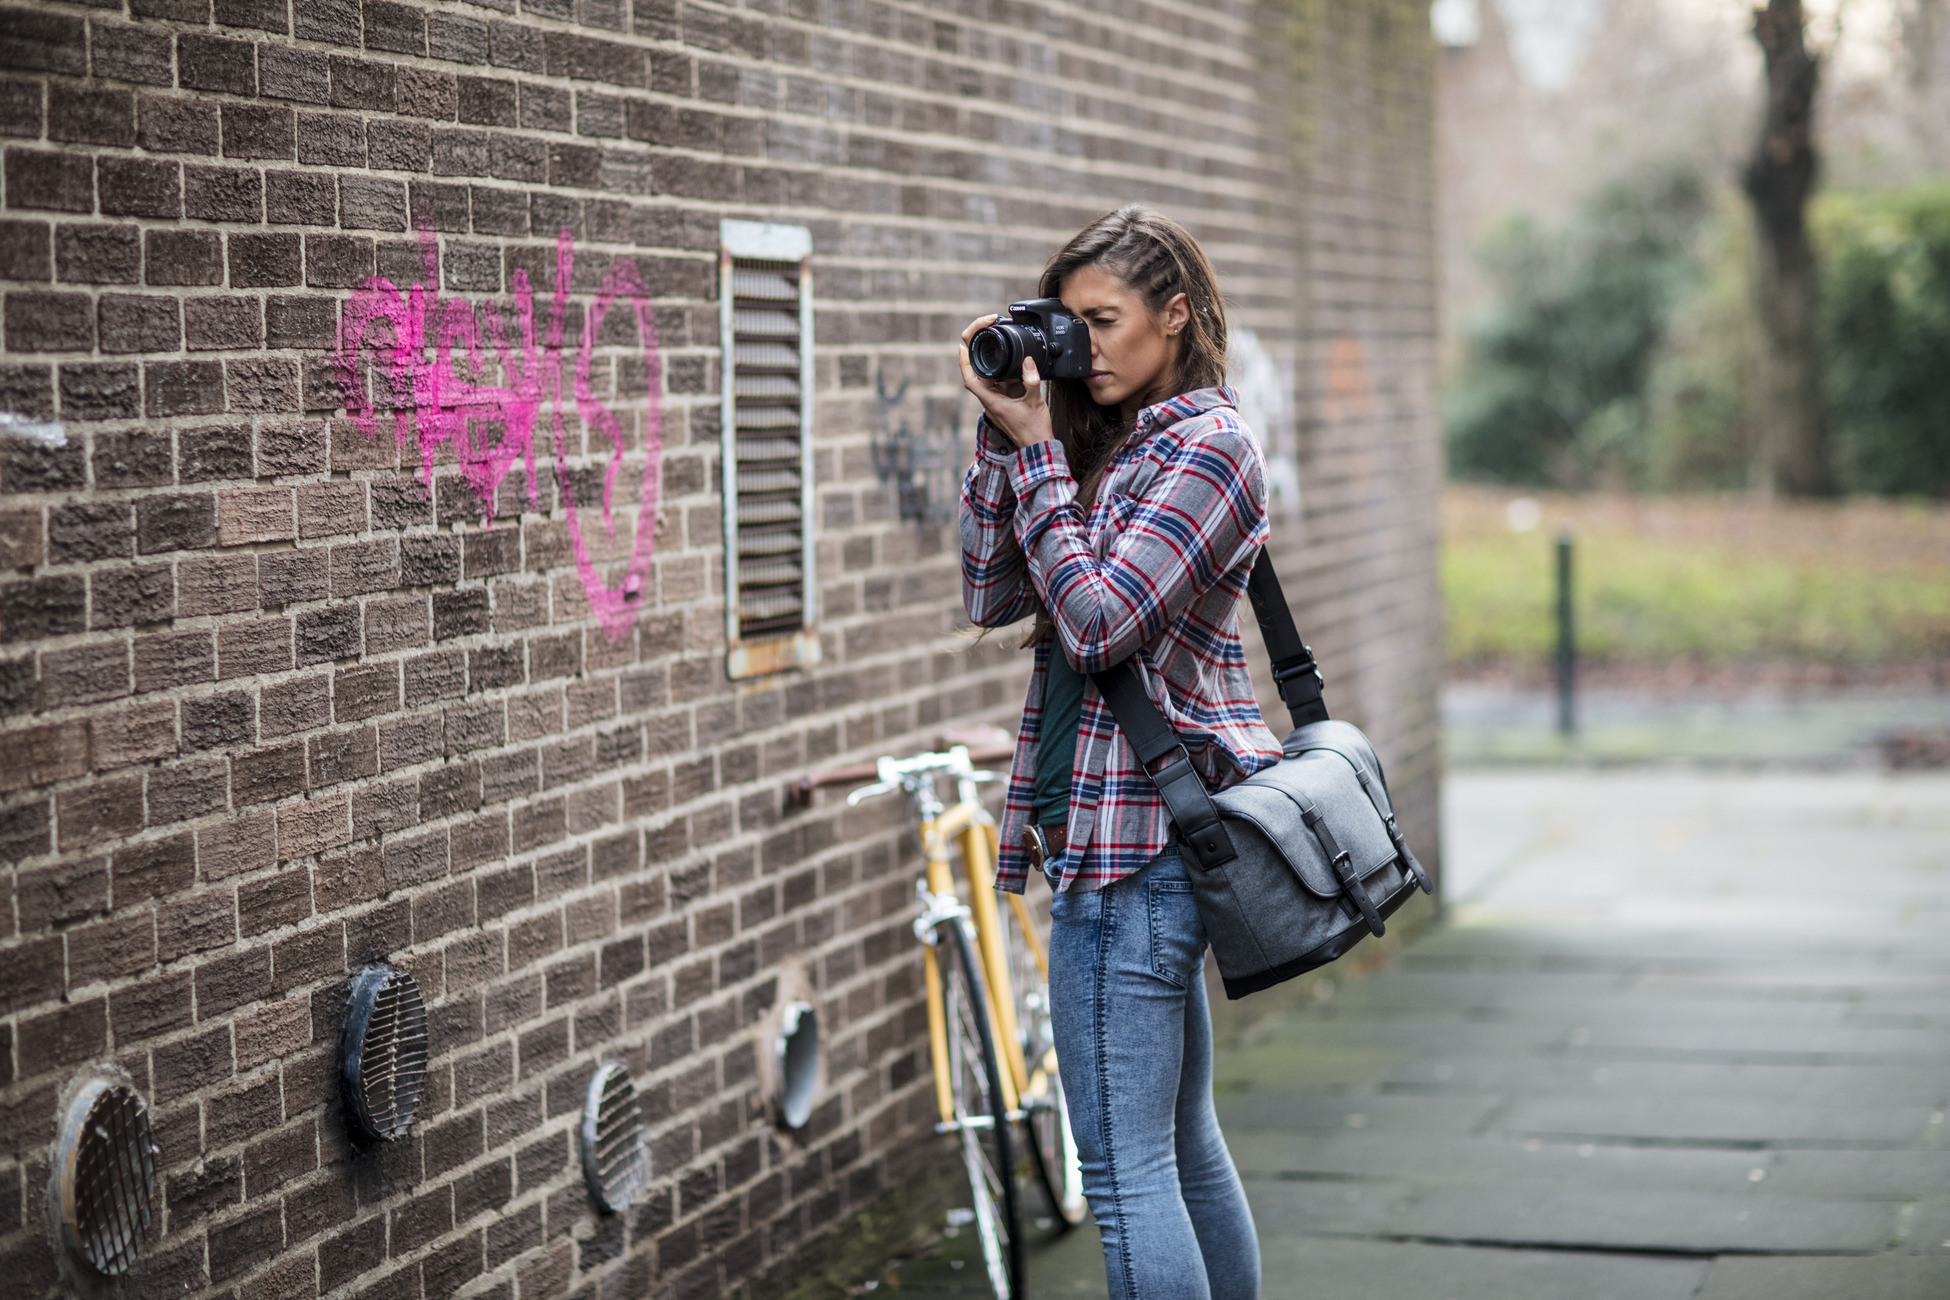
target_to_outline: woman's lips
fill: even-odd
[[[1105,381],[1111,377],[1111,372],[1100,370],[1094,370],[1088,375],[1086,383],[1095,384]]]

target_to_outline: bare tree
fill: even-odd
[[[1910,93],[1907,106],[1910,126],[1928,164],[1938,170],[1950,167],[1950,0],[1905,0],[1898,12],[1899,59],[1906,73]]]
[[[1806,223],[1807,202],[1817,171],[1812,125],[1822,60],[1807,47],[1802,0],[1770,0],[1754,11],[1753,33],[1764,55],[1767,96],[1760,132],[1742,178],[1759,231],[1756,283],[1764,338],[1760,391],[1766,478],[1775,490],[1792,496],[1832,493],[1835,483],[1828,446],[1815,315],[1818,270]]]

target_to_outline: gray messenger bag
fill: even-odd
[[[1284,741],[1282,760],[1215,795],[1208,792],[1182,743],[1147,694],[1127,660],[1091,677],[1155,783],[1176,825],[1198,908],[1230,999],[1243,997],[1338,959],[1368,934],[1383,935],[1385,922],[1418,888],[1432,893],[1432,883],[1399,831],[1379,761],[1365,735],[1350,723],[1330,719],[1322,698],[1322,680],[1311,651],[1301,641],[1268,555],[1262,550],[1247,588],[1294,728]]]

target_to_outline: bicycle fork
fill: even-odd
[[[938,926],[947,921],[962,927],[984,970],[967,972],[970,978],[983,978],[989,1001],[990,1032],[1005,1063],[1001,1071],[1002,1103],[1008,1121],[1022,1118],[1018,1075],[1024,1073],[1016,1045],[1016,1027],[1006,967],[989,949],[999,949],[999,923],[989,875],[977,858],[988,849],[985,828],[979,823],[961,825],[965,861],[975,908],[963,904],[955,893],[943,825],[934,822],[924,828],[923,840],[927,853],[927,875],[915,885],[923,910],[912,926],[922,946],[930,1045],[940,1120],[935,1129],[940,1134],[994,1126],[994,1116],[962,1116],[955,1114],[944,984],[936,951]],[[954,811],[943,821],[954,820]]]

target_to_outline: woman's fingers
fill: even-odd
[[[1021,383],[1026,393],[1034,389],[1040,402],[1040,391],[1037,387],[1040,383],[1040,372],[1033,358],[1025,357],[1021,372]]]
[[[961,342],[965,348],[975,333],[999,319],[999,315],[991,314],[976,319],[962,331]]]

